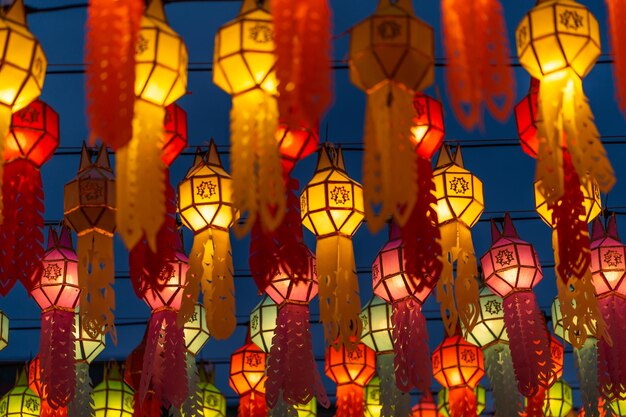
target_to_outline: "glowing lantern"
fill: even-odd
[[[365,403],[365,417],[381,417],[383,405],[382,405],[381,382],[380,378],[377,376],[373,376],[369,382],[365,387],[364,393]]]
[[[94,162],[84,142],[83,144],[79,169],[76,177],[66,184],[64,190],[64,213],[65,221],[78,235],[77,247],[78,265],[78,277],[81,290],[81,325],[94,339],[99,334],[109,331],[115,341],[113,309],[115,300],[113,287],[114,281],[114,261],[113,238],[116,228],[115,218],[116,204],[115,178],[111,168],[108,153],[105,147],[100,148]]]
[[[363,178],[365,193],[365,211],[368,227],[373,231],[380,230],[390,215],[400,226],[404,226],[416,202],[417,186],[415,179],[416,161],[411,133],[413,114],[411,103],[414,93],[431,85],[434,80],[434,33],[432,28],[415,16],[411,0],[403,0],[396,2],[381,0],[375,13],[352,28],[349,56],[350,75],[352,83],[367,93],[364,138],[365,149]]]
[[[317,417],[317,402],[315,398],[314,398],[306,404],[299,404],[294,407],[297,412],[299,417]]]
[[[581,183],[580,187],[583,197],[583,201],[584,213],[580,212],[581,216],[580,219],[586,223],[590,223],[601,214],[602,210],[601,196],[600,191],[597,185],[594,181],[588,180],[585,182]],[[541,193],[539,183],[535,182],[534,186],[535,208],[540,217],[547,225],[551,227],[554,225],[553,220],[553,208],[547,202],[545,198]]]
[[[116,164],[118,175],[116,183],[118,200],[116,216],[116,220],[119,232],[129,250],[133,249],[144,236],[152,252],[157,252],[157,235],[166,217],[166,195],[164,188],[166,166],[162,159],[162,145],[164,138],[165,107],[169,105],[185,94],[187,83],[187,50],[182,38],[168,25],[161,0],[150,0],[142,18],[135,49],[135,98],[132,140],[116,150]]]
[[[62,406],[54,408],[50,406],[47,400],[47,393],[44,389],[41,380],[41,363],[38,355],[33,359],[31,360],[28,366],[28,387],[39,397],[40,403],[40,411],[38,415],[42,417],[68,417],[68,407]],[[86,408],[89,410],[90,406]]]
[[[40,400],[36,393],[29,389],[27,376],[23,369],[18,376],[14,387],[5,394],[0,400],[0,417],[40,417]]]
[[[573,408],[572,389],[565,381],[559,379],[548,391],[546,396],[544,413],[553,417],[564,417],[568,415]]]
[[[539,139],[537,135],[537,121],[538,103],[539,81],[532,77],[528,95],[523,98],[515,107],[515,116],[520,144],[524,152],[533,158],[536,158],[539,146]]]
[[[194,312],[183,327],[184,338],[186,350],[186,359],[188,394],[185,398],[181,410],[184,416],[194,416],[200,413],[200,407],[203,403],[203,395],[201,383],[196,362],[196,356],[208,341],[210,337],[207,326],[206,319],[206,313],[203,305],[198,302],[195,306]]]
[[[267,408],[265,398],[265,382],[266,354],[257,346],[252,341],[248,340],[242,347],[238,349],[231,355],[230,368],[229,385],[240,397],[238,416],[243,417],[267,417]]]
[[[626,416],[626,400],[615,400],[609,403],[610,408],[615,415],[621,417]]]
[[[93,411],[96,416],[109,417],[132,417],[134,412],[134,395],[133,391],[124,381],[116,364],[105,370],[104,380],[93,389]]]
[[[187,115],[184,109],[175,103],[171,103],[166,109],[164,124],[164,134],[161,158],[166,166],[170,166],[179,154],[184,150],[187,145]]]
[[[445,127],[443,117],[443,107],[440,102],[427,95],[417,92],[413,100],[413,106],[416,111],[416,116],[413,117],[412,138],[415,144],[418,155],[430,159],[442,145],[445,132]]]
[[[326,340],[332,344],[353,347],[360,336],[362,328],[358,317],[361,309],[352,241],[352,237],[364,219],[362,186],[349,177],[345,169],[342,151],[325,143],[320,150],[314,176],[304,189],[300,197],[302,221],[304,226],[317,236],[316,258],[319,283],[320,319],[324,326]]]
[[[477,408],[477,399],[474,391],[478,383],[484,374],[484,364],[482,352],[479,348],[466,341],[459,335],[446,337],[442,343],[433,351],[432,358],[433,373],[435,378],[444,388],[448,388],[449,404],[451,415],[456,416],[475,416]]]
[[[431,395],[427,395],[429,396],[422,397],[421,401],[412,407],[411,417],[439,417],[439,413],[436,405],[433,400]]]
[[[202,417],[226,417],[226,400],[224,396],[213,383],[207,382],[200,382],[199,386],[202,394],[202,411],[201,413]]]
[[[364,388],[375,374],[375,352],[362,343],[358,343],[353,351],[348,351],[345,346],[341,345],[338,350],[330,346],[326,349],[325,362],[325,373],[331,380],[337,384],[336,417],[359,417],[363,416],[365,411]]]
[[[0,351],[7,347],[9,343],[9,318],[4,312],[0,310]]]
[[[483,183],[465,168],[459,146],[453,158],[449,147],[444,146],[440,152],[434,173],[435,193],[438,219],[441,233],[441,244],[444,260],[442,273],[437,285],[437,299],[441,304],[442,317],[448,336],[454,333],[459,318],[465,327],[470,329],[475,325],[480,308],[478,303],[479,291],[476,279],[478,274],[471,233],[471,228],[479,219],[484,209]],[[453,275],[453,265],[455,261],[457,267],[456,280]]]
[[[450,417],[449,398],[449,388],[442,388],[438,393],[437,397],[438,403],[436,409],[439,415],[445,417]],[[486,407],[486,389],[480,385],[477,385],[474,391],[476,399],[476,415],[481,415]],[[503,410],[499,409],[498,408],[498,412],[503,415]]]
[[[196,154],[193,165],[183,180],[178,186],[178,208],[183,224],[194,232],[194,242],[191,250],[189,268],[179,323],[184,324],[193,313],[202,286],[207,325],[210,332],[216,339],[224,339],[230,336],[236,327],[233,270],[230,243],[229,229],[238,218],[238,213],[233,207],[231,178],[223,167],[215,144],[212,140],[206,155]],[[210,268],[202,260],[210,258],[214,260]]]
[[[250,334],[252,341],[266,353],[269,353],[272,344],[272,340],[276,326],[276,321],[278,314],[278,308],[275,302],[270,297],[265,296],[257,306],[251,311],[250,318]]]
[[[319,135],[317,130],[290,128],[283,124],[278,127],[275,135],[278,142],[281,158],[283,168],[283,172],[290,172],[297,162],[305,158],[313,153],[318,149],[319,141]]]

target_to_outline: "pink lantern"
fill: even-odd
[[[71,235],[68,228],[63,227],[59,236],[51,227],[48,236],[48,245],[43,257],[41,269],[35,272],[32,279],[33,285],[30,293],[42,310],[40,348],[41,384],[47,395],[47,400],[52,409],[57,409],[66,406],[73,399],[75,387],[75,377],[74,354],[75,343],[73,330],[75,309],[78,303],[80,292],[78,280],[78,260],[72,245]]]

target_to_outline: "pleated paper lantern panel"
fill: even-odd
[[[382,299],[375,296],[364,306],[360,316],[363,329],[361,337],[361,341],[367,346],[372,349],[377,353],[389,352],[393,352],[394,344],[392,330],[393,326],[392,321],[392,305],[387,303]]]
[[[96,417],[132,417],[134,410],[134,392],[124,381],[116,364],[110,368],[105,370],[104,380],[93,389],[92,397],[93,403],[93,410]]]
[[[197,355],[205,344],[207,343],[210,337],[209,331],[207,325],[205,307],[199,303],[195,305],[194,312],[188,321],[183,325],[185,343],[188,353],[192,355]]]
[[[41,409],[41,404],[38,395],[29,388],[28,381],[25,370],[22,370],[18,376],[14,387],[5,394],[0,400],[0,417],[39,417]]]
[[[278,307],[274,301],[266,295],[262,300],[252,311],[250,315],[250,336],[255,345],[262,349],[265,353],[269,352],[272,344],[272,340],[276,326],[276,321],[278,314]]]
[[[207,382],[200,382],[199,385],[202,395],[202,417],[226,417],[226,400],[224,396],[217,388],[214,384]]]

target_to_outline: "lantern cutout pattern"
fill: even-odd
[[[209,340],[210,336],[207,325],[206,318],[206,313],[203,305],[197,302],[193,313],[188,321],[184,324],[183,328],[186,351],[186,361],[188,394],[181,408],[183,415],[188,416],[194,416],[202,414],[203,398],[203,391],[196,361],[197,355]]]
[[[278,144],[275,136],[278,126],[277,84],[275,70],[276,59],[275,54],[274,27],[269,9],[266,5],[267,1],[245,0],[237,17],[220,28],[215,38],[213,82],[219,87],[232,96],[231,125],[231,158],[234,206],[247,218],[241,225],[236,224],[234,228],[237,235],[244,235],[259,216],[264,229],[272,231],[281,223],[285,209],[284,186]]]
[[[441,388],[437,395],[437,410],[439,415],[443,417],[450,417],[449,396],[449,388]],[[476,415],[480,416],[486,407],[486,389],[480,385],[477,385],[474,391],[476,398]],[[499,409],[498,411],[500,415],[501,414]]]
[[[487,286],[480,290],[480,309],[478,322],[471,331],[464,330],[466,340],[482,349],[485,365],[485,371],[490,383],[495,408],[501,417],[518,417],[522,410],[520,397],[517,390],[511,350],[509,343],[509,338],[505,327],[503,303],[502,298],[494,294]]]
[[[480,258],[486,284],[493,293],[503,298],[502,304],[505,326],[510,342],[510,346],[519,392],[526,397],[533,397],[541,387],[547,388],[546,382],[551,376],[551,365],[548,333],[544,319],[532,289],[544,277],[537,254],[532,245],[520,239],[507,212],[501,232],[492,220],[492,245],[485,255]]]
[[[317,295],[318,285],[314,255],[308,250],[308,266],[306,276],[296,277],[282,267],[266,290],[267,295],[277,306],[277,312],[269,315],[274,316],[272,340],[269,350],[266,387],[267,405],[273,409],[280,400],[292,406],[308,404],[313,398],[326,408],[331,405],[324,388],[314,355],[310,325],[309,303]],[[267,313],[259,316],[258,323],[267,321]],[[252,331],[252,321],[255,317],[251,317],[251,333]]]
[[[349,177],[345,169],[343,155],[340,148],[335,149],[332,145],[324,144],[319,153],[316,169],[313,177],[305,187],[300,197],[302,222],[305,227],[317,236],[316,257],[317,273],[319,285],[320,320],[323,324],[326,340],[336,346],[345,345],[350,350],[354,348],[362,330],[359,314],[361,309],[352,238],[364,219],[363,204],[363,193],[361,185]]]
[[[265,395],[265,386],[266,378],[265,374],[266,362],[266,353],[249,339],[249,337],[245,344],[231,355],[229,385],[240,397],[238,412],[238,417],[267,417],[267,409]]]
[[[426,283],[420,282],[421,289],[404,269],[404,249],[399,228],[393,222],[390,227],[389,240],[377,255],[372,267],[372,276],[374,293],[392,305],[393,310],[392,319],[392,325],[395,377],[398,388],[405,392],[409,392],[412,387],[417,387],[422,393],[429,392],[432,372],[428,365],[430,352],[428,346],[428,335],[425,318],[422,312],[423,303],[430,294],[435,283],[436,277],[427,278]]]
[[[0,400],[0,417],[40,417],[40,398],[29,388],[27,375],[24,369],[17,375],[15,386],[8,391]]]
[[[41,166],[51,158],[59,143],[59,118],[57,113],[43,101],[35,100],[26,107],[13,114],[10,131],[4,142],[4,167],[2,183],[2,216],[4,220],[0,226],[0,236],[2,243],[0,247],[1,258],[0,267],[2,274],[0,293],[6,295],[16,281],[21,281],[28,291],[33,285],[31,279],[40,265],[40,260],[44,250],[43,244],[44,208],[43,201],[44,193],[40,171]]]
[[[444,388],[448,388],[449,406],[451,416],[456,417],[460,416],[467,417],[477,415],[477,399],[474,391],[478,383],[484,374],[484,362],[481,350],[465,340],[459,335],[447,336],[440,345],[433,351],[432,358],[433,373],[435,378]]]
[[[38,355],[28,363],[28,386],[32,392],[33,392],[39,397],[40,405],[40,410],[38,415],[42,417],[68,417],[68,407],[63,406],[55,408],[51,407],[47,400],[47,392],[44,391],[41,381],[41,363]]]
[[[598,381],[603,396],[609,401],[619,398],[624,399],[626,383],[626,356],[625,346],[621,343],[626,341],[626,279],[626,247],[619,239],[615,217],[610,216],[606,230],[597,218],[593,224],[591,250],[591,272],[600,310],[607,325],[608,338],[612,341],[612,347],[605,338],[598,338]]]
[[[414,406],[411,411],[411,417],[439,417],[439,413],[437,409],[437,405],[433,402],[432,394],[424,397]]]
[[[368,227],[373,231],[380,230],[390,215],[399,225],[404,226],[416,202],[417,189],[416,172],[416,160],[411,135],[413,112],[411,104],[414,93],[431,85],[434,80],[434,29],[415,17],[411,0],[396,1],[380,0],[375,13],[351,29],[349,58],[350,76],[352,83],[367,93],[364,135],[365,152],[363,177],[365,192],[365,210]]]
[[[117,188],[117,224],[119,233],[130,251],[144,236],[152,252],[157,252],[157,236],[166,216],[166,193],[164,188],[166,166],[162,159],[162,151],[164,136],[163,124],[166,116],[165,108],[186,93],[188,60],[186,47],[181,37],[169,26],[164,12],[162,0],[150,0],[142,19],[135,50],[135,91],[134,114],[131,141],[116,150]]]
[[[68,228],[62,227],[59,235],[55,229],[50,228],[48,235],[48,247],[42,259],[42,270],[37,274],[41,277],[34,285],[30,294],[42,310],[41,323],[40,354],[41,366],[41,382],[49,404],[53,408],[67,406],[74,396],[75,380],[75,366],[74,362],[75,350],[74,323],[74,313],[80,297],[80,288],[78,278],[78,258],[72,246],[71,232]]]
[[[92,408],[92,397],[93,387],[89,372],[90,363],[105,349],[105,336],[99,333],[92,337],[82,326],[80,313],[77,308],[74,319],[75,356],[76,378],[75,397],[69,405],[68,410],[70,417],[90,417]]]
[[[78,278],[81,290],[81,325],[94,339],[104,332],[109,332],[115,342],[116,338],[113,313],[115,301],[113,286],[115,277],[113,238],[116,228],[115,218],[116,208],[116,200],[115,179],[110,163],[107,149],[103,145],[99,150],[94,162],[84,142],[83,144],[77,176],[64,186],[64,215],[66,223],[77,234]]]
[[[93,389],[93,411],[96,416],[109,417],[133,417],[135,404],[133,391],[124,381],[117,365],[114,364],[105,369],[104,380]]]
[[[374,375],[369,382],[365,387],[364,391],[365,407],[365,417],[381,417],[382,413],[382,402],[383,400],[381,390],[381,382],[380,378],[376,375]]]
[[[445,328],[448,335],[454,334],[459,318],[467,329],[471,329],[478,319],[479,303],[479,289],[476,279],[478,275],[476,258],[471,235],[471,228],[479,219],[484,209],[483,183],[473,174],[465,169],[460,148],[452,155],[449,147],[444,146],[440,152],[434,173],[434,177],[437,214],[441,235],[441,244],[443,256],[443,267],[441,276],[437,283],[437,301],[439,302]],[[453,265],[456,261],[456,280],[453,274]]]
[[[564,365],[564,347],[554,335],[549,335],[549,351],[551,366],[551,372],[547,375],[542,375],[544,383],[533,396],[525,399],[526,406],[524,412],[527,417],[543,417],[545,411],[546,403],[549,399],[550,391],[557,381],[562,377]]]
[[[219,340],[229,338],[236,326],[234,292],[234,282],[229,229],[238,220],[238,213],[233,207],[231,178],[222,165],[215,143],[211,141],[208,152],[204,155],[197,153],[192,167],[178,186],[178,210],[183,224],[194,232],[194,241],[190,254],[189,269],[187,273],[188,284],[185,288],[178,325],[183,325],[192,315],[202,287],[203,301],[206,311],[207,326],[212,336]]]
[[[11,140],[4,140],[9,132],[12,121],[12,114],[26,107],[32,102],[39,97],[43,86],[47,67],[47,59],[39,42],[28,29],[25,8],[23,0],[15,0],[0,20],[0,31],[3,35],[0,47],[0,77],[2,81],[0,85],[0,139],[0,152],[4,157],[0,159],[0,182],[4,178],[3,167],[6,158],[5,147]],[[41,196],[32,196],[24,198],[33,198],[40,201]],[[0,200],[0,213],[4,214],[4,209]],[[24,186],[37,186],[35,182]],[[4,186],[2,186],[2,192],[4,197]],[[16,180],[14,172],[11,176]],[[1,216],[0,223],[4,223]]]
[[[124,371],[123,380],[131,390],[133,398],[133,409],[138,413],[140,412],[146,416],[153,417],[157,416],[161,413],[162,405],[161,400],[156,397],[154,390],[149,389],[145,398],[141,398],[140,393],[141,381],[143,377],[143,371],[144,359],[148,336],[149,327],[145,327],[147,328],[141,341],[126,359],[124,366]]]
[[[581,348],[573,347],[573,354],[580,384],[580,388],[582,407],[586,416],[593,417],[600,417],[600,411],[601,407],[598,401],[600,397],[598,383],[598,354],[597,339],[591,336],[587,338]],[[559,337],[565,342],[569,342],[569,338],[563,326],[563,317],[561,313],[560,304],[558,297],[554,298],[551,309],[554,334]]]
[[[350,351],[342,345],[337,349],[331,346],[327,347],[325,359],[325,373],[333,382],[337,384],[336,405],[336,417],[359,417],[364,415],[365,409],[364,388],[375,374],[375,352],[363,343],[358,343],[354,349]]]

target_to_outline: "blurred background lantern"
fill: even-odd
[[[200,415],[203,417],[226,417],[226,400],[223,394],[217,389],[213,383],[207,382],[200,382],[200,387],[202,394],[202,412]]]
[[[595,182],[591,180],[588,180],[581,183],[580,188],[583,196],[584,216],[581,211],[581,220],[584,220],[587,224],[591,222],[601,214],[602,210],[602,206],[600,190]],[[548,226],[553,227],[553,208],[547,202],[545,198],[541,193],[541,190],[538,182],[534,183],[535,208],[540,217]]]
[[[545,404],[544,415],[548,415],[554,417],[565,417],[572,411],[573,407],[572,389],[564,380],[558,379],[547,392]]]
[[[164,133],[161,158],[168,168],[172,163],[187,146],[188,133],[187,126],[187,113],[176,103],[172,103],[166,107],[166,111],[164,121]]]
[[[9,317],[0,309],[0,351],[7,347],[9,343]]]
[[[433,176],[437,209],[437,214],[441,235],[441,244],[444,261],[442,273],[437,285],[437,299],[440,303],[440,307],[445,328],[448,335],[454,334],[459,318],[467,329],[471,329],[478,319],[479,303],[479,290],[476,279],[478,275],[475,253],[470,229],[479,219],[484,209],[483,183],[465,168],[459,146],[453,157],[448,146],[444,146],[440,152]],[[453,274],[453,265],[456,261],[456,280]]]
[[[278,128],[275,135],[277,140],[281,157],[283,172],[291,172],[295,166],[297,162],[316,152],[319,145],[319,133],[317,127],[312,129],[301,129],[290,127],[283,123],[281,123]]]
[[[114,363],[105,369],[104,380],[93,389],[93,411],[96,416],[109,417],[132,417],[134,412],[134,392],[124,381],[117,365]]]
[[[540,85],[539,80],[531,77],[529,91],[528,95],[523,98],[515,107],[515,117],[520,144],[524,152],[533,158],[537,157],[539,145],[539,139],[537,135],[538,107],[538,97]]]
[[[15,385],[0,399],[0,416],[5,417],[39,417],[41,411],[40,400],[36,393],[31,390],[28,385],[28,378],[25,370],[21,370],[17,376]]]
[[[228,338],[236,328],[233,270],[229,230],[238,217],[238,213],[233,207],[231,178],[223,167],[215,143],[211,141],[206,155],[196,154],[193,165],[178,186],[178,210],[183,224],[194,232],[194,241],[190,254],[191,260],[187,277],[188,284],[185,288],[178,325],[185,323],[192,315],[202,287],[207,326],[212,336],[219,340]],[[202,261],[203,257],[213,255],[214,261],[210,269]],[[212,253],[205,253],[207,248],[212,249]]]
[[[349,65],[351,82],[367,94],[364,135],[363,141],[365,146],[363,175],[365,210],[368,228],[374,232],[379,231],[390,216],[401,227],[405,225],[416,202],[418,186],[415,175],[416,161],[411,132],[414,112],[411,103],[415,93],[431,85],[434,80],[434,30],[415,16],[411,1],[403,0],[396,2],[384,0],[379,2],[375,13],[357,24],[350,31]]]
[[[265,386],[266,378],[265,374],[266,366],[266,353],[249,339],[249,335],[246,343],[231,355],[229,381],[229,385],[240,397],[238,415],[240,417],[267,417],[267,409],[265,397]]]
[[[51,407],[47,400],[48,395],[43,386],[41,380],[41,364],[39,354],[29,362],[27,371],[28,381],[28,386],[32,392],[38,396],[40,403],[40,410],[38,414],[41,417],[68,417],[68,407],[64,406],[60,406],[55,408]],[[90,407],[88,407],[86,411],[90,411]]]
[[[412,138],[415,144],[416,150],[419,156],[430,159],[439,149],[443,143],[443,139],[445,134],[445,128],[443,114],[443,107],[441,103],[433,98],[418,91],[413,98],[413,106],[417,114],[413,117]]]
[[[304,189],[300,197],[302,224],[317,236],[316,257],[317,271],[319,282],[320,320],[323,324],[325,337],[328,343],[332,343],[336,347],[345,346],[352,350],[360,337],[362,328],[358,317],[361,309],[352,238],[363,220],[363,193],[361,185],[350,178],[346,172],[341,148],[335,148],[326,142],[319,151],[317,164],[314,175]]]
[[[438,392],[437,399],[437,404],[436,408],[439,416],[444,417],[450,417],[449,398],[449,388],[443,388]],[[476,415],[478,416],[482,414],[486,407],[486,390],[482,385],[477,385],[474,391],[476,398]]]
[[[444,388],[448,388],[448,395],[450,412],[452,416],[459,416],[468,417],[477,415],[477,398],[474,391],[478,383],[484,374],[484,362],[481,350],[468,342],[458,335],[446,337],[440,345],[433,351],[432,358],[433,373],[435,378]]]
[[[195,416],[201,414],[201,408],[204,404],[202,383],[195,358],[208,341],[210,336],[207,326],[205,310],[203,304],[197,303],[195,306],[194,312],[189,319],[183,326],[184,338],[186,350],[186,359],[187,377],[188,393],[182,406],[181,410],[184,416]],[[225,414],[220,417],[226,417]]]
[[[335,417],[360,417],[364,415],[365,411],[365,407],[364,388],[373,377],[375,373],[375,364],[376,360],[374,351],[362,343],[358,343],[354,350],[349,351],[342,345],[337,349],[331,346],[327,347],[325,358],[325,373],[333,382],[337,384],[336,405]]]
[[[184,338],[187,350],[190,355],[195,357],[209,340],[210,336],[207,325],[204,306],[198,302],[194,307],[194,312],[190,318],[183,327],[184,331]]]
[[[84,330],[94,339],[100,334],[111,331],[112,339],[116,341],[113,312],[115,300],[113,287],[115,276],[113,238],[116,228],[115,218],[116,204],[115,178],[111,167],[107,149],[102,145],[93,163],[91,154],[83,141],[78,173],[76,177],[66,184],[64,190],[64,216],[66,224],[77,233],[78,279],[81,288],[80,311],[82,318],[80,322]]]
[[[380,378],[376,375],[374,375],[365,387],[364,393],[365,405],[365,417],[381,417],[383,405],[382,404],[383,399],[381,392],[381,382]]]
[[[42,310],[40,347],[41,373],[41,382],[49,404],[54,409],[65,406],[73,399],[76,380],[74,359],[75,355],[74,320],[75,309],[79,301],[80,291],[78,279],[78,258],[72,246],[71,233],[68,228],[62,227],[59,235],[54,228],[49,228],[47,249],[42,259],[42,268],[36,272],[33,278],[34,285],[30,293]]]
[[[278,307],[274,301],[267,294],[253,309],[250,314],[250,334],[252,342],[253,342],[266,353],[269,353],[272,345],[272,341],[276,327],[276,321],[278,314]]]
[[[299,404],[295,406],[297,413],[297,417],[317,417],[317,402],[315,398],[314,398],[306,404]]]
[[[430,394],[422,397],[420,401],[412,408],[411,417],[439,417],[439,413],[437,409],[437,405],[433,402],[432,394],[428,393]]]

